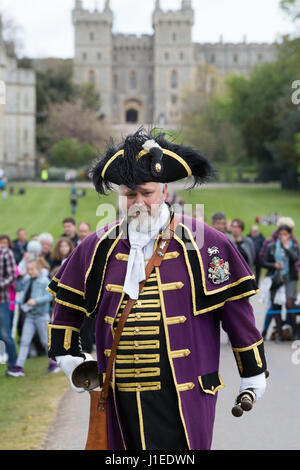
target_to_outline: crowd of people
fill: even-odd
[[[46,355],[48,351],[48,339],[47,324],[50,319],[53,306],[53,297],[46,289],[50,281],[71,253],[91,232],[91,226],[86,222],[80,222],[77,226],[73,217],[67,217],[62,222],[62,234],[56,241],[51,233],[43,233],[31,236],[29,240],[26,229],[21,227],[17,231],[17,237],[14,241],[6,234],[0,235],[0,339],[5,343],[7,366],[6,376],[20,377],[25,375],[24,366],[27,358],[39,355]],[[85,351],[91,352],[93,345],[92,319],[88,319],[82,329],[82,341]],[[47,372],[51,373],[59,370],[55,361],[49,359]],[[19,349],[16,345],[15,336],[19,342]]]
[[[17,238],[13,240],[6,234],[0,235],[0,339],[5,343],[7,359],[7,375],[17,377],[25,376],[24,365],[28,357],[47,354],[48,346],[47,324],[50,319],[53,306],[53,296],[45,290],[52,278],[71,253],[91,232],[89,223],[81,222],[77,225],[73,217],[67,217],[62,222],[62,234],[56,241],[50,233],[42,233],[29,237],[25,228],[17,229]],[[276,326],[270,338],[279,341],[299,338],[299,325],[297,321],[297,314],[300,310],[297,306],[297,291],[298,271],[300,267],[300,259],[298,243],[293,234],[295,224],[292,219],[287,217],[280,217],[276,219],[277,226],[271,237],[266,239],[260,231],[258,225],[253,225],[249,233],[244,236],[245,224],[239,217],[228,221],[224,212],[217,212],[212,216],[211,225],[228,236],[255,274],[257,284],[260,288],[260,299],[266,306],[266,315],[262,336],[266,339],[268,330],[273,318]],[[81,329],[81,343],[84,351],[91,353],[94,345],[94,320],[87,317]],[[55,361],[49,359],[48,372],[51,373],[59,370]],[[286,319],[282,319],[282,307],[286,306]],[[19,338],[19,347],[17,352],[15,337]],[[262,269],[267,269],[262,280]]]
[[[275,322],[275,328],[270,338],[279,341],[299,339],[299,326],[296,315],[300,313],[300,297],[297,293],[298,273],[300,266],[300,255],[298,242],[294,235],[295,222],[289,217],[280,217],[276,213],[276,228],[270,237],[266,239],[259,229],[258,225],[253,225],[247,235],[243,234],[245,227],[244,222],[238,218],[228,221],[224,212],[213,213],[211,225],[228,236],[255,274],[256,282],[260,289],[259,299],[266,307],[266,313],[262,336],[265,340],[273,318]],[[285,305],[287,315],[283,321],[282,310]],[[266,270],[264,278],[261,280],[262,269]]]

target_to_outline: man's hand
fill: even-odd
[[[240,388],[240,392],[247,389],[253,389],[254,392],[256,396],[256,400],[262,397],[265,391],[266,387],[266,378],[265,373],[258,374],[260,375],[244,378],[242,378]]]
[[[85,358],[77,356],[68,355],[62,356],[57,356],[56,359],[58,366],[61,368],[68,378],[70,382],[72,389],[79,393],[81,393],[85,391],[83,388],[79,388],[74,385],[72,381],[72,376],[74,369],[86,360],[94,360],[94,359],[90,354],[86,353],[84,353]]]
[[[27,301],[27,305],[32,306],[36,305],[36,301],[34,299],[30,299]]]

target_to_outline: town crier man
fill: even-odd
[[[241,379],[240,390],[251,389],[257,399],[263,395],[266,385],[265,375],[266,365],[263,341],[256,327],[249,297],[258,292],[254,275],[228,237],[203,222],[174,211],[166,202],[168,183],[188,177],[192,182],[191,188],[208,180],[214,173],[208,160],[191,147],[173,144],[162,135],[152,135],[141,129],[135,134],[126,137],[118,147],[110,146],[105,156],[94,164],[91,175],[96,191],[102,195],[116,185],[120,193],[122,217],[91,234],[75,249],[56,274],[48,288],[54,294],[56,303],[49,330],[49,356],[54,357],[71,381],[73,369],[85,360],[80,345],[80,329],[85,316],[96,318],[95,335],[99,381],[99,386],[103,383],[116,327],[128,299],[134,299],[135,303],[122,331],[112,371],[107,405],[109,450],[186,450],[211,449],[217,394],[224,386],[219,370],[220,342],[220,325],[228,335]],[[173,223],[174,232],[160,266],[154,268],[140,292],[139,283],[145,279],[145,268],[164,232]]]

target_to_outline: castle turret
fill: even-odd
[[[190,1],[183,1],[180,10],[174,11],[172,10],[164,11],[158,8],[154,10],[152,18],[154,33],[154,44],[155,84],[154,113],[155,123],[160,124],[175,124],[180,118],[180,99],[184,89],[191,81],[194,64],[194,47],[192,41],[192,29],[194,22],[194,13]]]
[[[110,11],[110,12],[112,11],[110,5],[110,0],[106,0],[105,3],[104,11]]]
[[[75,29],[75,49],[74,72],[74,79],[75,83],[81,84],[85,82],[92,82],[100,93],[101,97],[101,113],[110,121],[111,99],[111,88],[112,78],[111,74],[112,60],[112,34],[113,14],[108,0],[106,1],[104,10],[100,11],[96,10],[91,12],[82,7],[82,1],[75,0],[75,8],[72,13],[73,24]]]
[[[189,9],[193,8],[192,7],[191,4],[191,0],[182,0],[182,10]]]
[[[83,6],[82,5],[82,0],[75,0],[75,10],[82,10]]]

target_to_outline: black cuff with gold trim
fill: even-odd
[[[249,377],[258,375],[262,373],[266,370],[266,360],[264,350],[264,344],[262,338],[261,340],[247,347],[241,348],[232,348],[234,353],[235,358],[238,366],[239,372],[241,377]]]
[[[81,346],[80,337],[80,330],[76,328],[67,326],[58,325],[54,325],[47,323],[48,331],[48,357],[53,357],[57,356],[68,355],[84,357]]]

